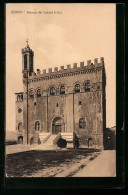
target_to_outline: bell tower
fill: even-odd
[[[22,72],[24,77],[26,77],[28,71],[30,77],[32,73],[34,68],[34,63],[33,65],[34,59],[34,52],[30,48],[28,44],[28,38],[27,40],[26,43],[27,41],[27,46],[23,49],[22,50]]]

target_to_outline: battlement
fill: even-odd
[[[96,58],[94,59],[94,63],[91,63],[91,60],[89,60],[87,61],[87,65],[85,65],[84,61],[80,62],[79,67],[77,63],[73,63],[73,67],[71,67],[71,63],[70,65],[69,63],[65,69],[64,66],[60,66],[60,70],[58,67],[54,67],[54,69],[50,68],[49,68],[47,72],[46,69],[43,69],[41,74],[40,68],[39,70],[38,68],[36,73],[34,72],[33,71],[32,76],[39,75],[45,75],[49,74],[48,75],[52,73],[52,74],[57,73],[61,73],[70,72],[77,71],[85,69],[85,70],[88,69],[93,69],[97,67],[104,66],[104,59],[102,56],[100,59],[100,63],[98,63],[98,58]]]
[[[34,51],[31,49],[30,48],[28,44],[24,49],[21,50],[22,55],[23,54],[28,52],[33,53],[34,56]]]

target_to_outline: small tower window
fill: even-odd
[[[30,98],[34,98],[34,91],[32,90],[30,90],[29,95]]]
[[[19,123],[18,124],[18,131],[21,131],[23,129],[22,126],[22,122],[21,122]]]
[[[86,127],[86,123],[84,118],[80,118],[79,123],[79,127],[80,129],[84,129]]]
[[[90,82],[88,80],[85,84],[85,92],[90,91],[91,87]]]
[[[35,130],[40,130],[40,123],[41,122],[37,121],[35,123]]]
[[[61,86],[60,89],[60,94],[65,94],[65,86]]]
[[[58,107],[58,103],[57,102],[56,107]]]
[[[50,95],[55,95],[55,89],[56,88],[52,87],[50,89]]]
[[[25,54],[24,57],[24,69],[27,69],[27,54]]]
[[[79,101],[79,105],[81,105],[81,101]]]
[[[80,91],[80,84],[76,84],[75,87],[75,93],[81,92]]]
[[[37,97],[41,97],[41,89],[38,89],[37,92]]]

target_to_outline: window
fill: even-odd
[[[24,95],[21,94],[17,95],[17,101],[20,102],[18,101],[23,101],[23,96]]]
[[[81,118],[79,121],[79,127],[80,129],[84,129],[86,127],[86,123],[84,118]]]
[[[22,123],[21,121],[18,125],[18,131],[21,131],[22,129]]]
[[[41,89],[38,89],[37,92],[37,97],[41,97]]]
[[[27,54],[25,54],[24,57],[24,69],[27,69]]]
[[[57,102],[56,107],[58,107],[58,103]]]
[[[52,87],[50,89],[50,95],[55,95],[55,89],[56,88]]]
[[[100,90],[100,86],[98,84],[97,89]]]
[[[79,105],[81,105],[81,101],[79,101]]]
[[[20,101],[20,95],[17,95],[17,101]]]
[[[21,114],[22,112],[22,108],[18,108],[18,114]]]
[[[60,89],[60,94],[65,94],[65,86],[61,86]]]
[[[40,123],[41,122],[37,121],[35,123],[35,130],[40,130]]]
[[[23,95],[21,95],[21,101],[23,101]]]
[[[30,90],[29,95],[30,98],[34,98],[34,91],[32,90]]]
[[[75,87],[75,93],[81,92],[80,91],[80,84],[76,84]]]
[[[88,91],[90,91],[90,82],[88,80],[85,84],[85,92]]]

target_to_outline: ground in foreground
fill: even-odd
[[[95,149],[80,148],[78,149],[69,149],[50,151],[51,150],[39,151],[35,150],[31,151],[23,152],[12,154],[8,154],[6,157],[6,173],[7,177],[54,177],[58,176],[59,177],[60,175],[65,176],[69,177],[72,176],[71,171],[67,172],[67,175],[64,175],[63,173],[66,173],[67,168],[68,170],[72,168],[72,173],[79,169],[79,168],[83,168],[81,163],[80,162],[84,161],[88,158],[92,160],[97,155],[101,152],[100,151]]]

